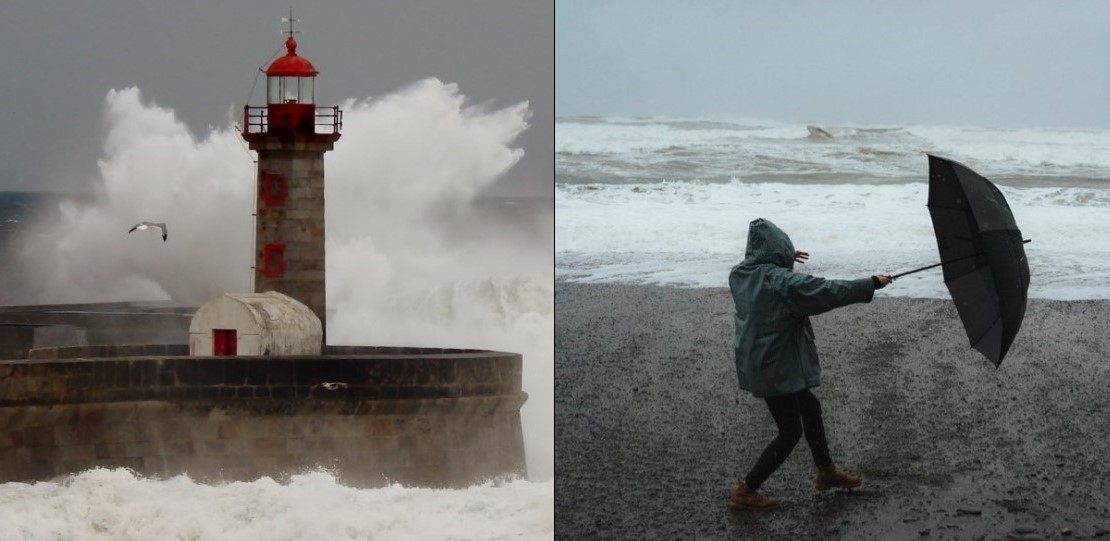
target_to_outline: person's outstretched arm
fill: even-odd
[[[831,280],[793,272],[783,269],[773,277],[774,284],[782,296],[787,309],[799,316],[808,316],[817,315],[836,308],[856,303],[869,302],[873,299],[874,291],[883,288],[891,282],[888,276],[880,274],[867,278],[855,280]]]

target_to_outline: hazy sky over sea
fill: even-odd
[[[1002,0],[917,2],[703,0],[699,2],[595,0],[558,0],[555,7],[556,116],[699,116],[720,115],[824,123],[899,124],[905,123],[1016,127],[1110,128],[1110,61],[1110,2],[1089,0],[1063,2]]]
[[[349,98],[382,97],[428,76],[459,85],[460,92],[477,103],[493,100],[493,107],[504,107],[527,100],[533,112],[529,129],[516,141],[526,155],[494,189],[500,194],[551,194],[553,178],[553,5],[549,2],[509,0],[414,0],[379,2],[344,0],[277,2],[266,0],[204,0],[192,1],[150,0],[7,2],[0,16],[0,64],[4,79],[0,129],[0,189],[84,190],[96,175],[101,146],[104,99],[109,90],[138,85],[146,99],[171,109],[201,137],[209,126],[227,126],[229,114],[238,120],[259,67],[282,47],[281,19],[292,5],[300,30],[298,52],[311,60],[319,70],[317,104],[332,105]],[[251,104],[265,103],[265,79],[260,76]]]

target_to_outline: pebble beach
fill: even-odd
[[[853,491],[816,492],[812,485],[814,470],[804,439],[761,491],[782,500],[782,508],[769,512],[733,512],[726,508],[726,497],[776,431],[764,403],[738,388],[732,353],[732,301],[726,288],[682,288],[647,285],[573,283],[558,279],[555,291],[555,520],[560,539],[1029,539],[1110,537],[1110,391],[1105,384],[1110,380],[1110,300],[1030,300],[1022,330],[998,369],[970,347],[950,299],[883,297],[812,318],[823,369],[823,384],[813,391],[822,402],[827,435],[834,460],[841,468],[863,476],[864,486]]]

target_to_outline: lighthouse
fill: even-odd
[[[338,106],[318,107],[315,102],[317,70],[306,57],[299,55],[290,16],[285,44],[286,52],[271,63],[265,71],[267,79],[267,101],[265,106],[245,105],[242,136],[258,155],[256,177],[254,262],[253,269],[254,292],[278,291],[302,303],[312,310],[323,324],[326,320],[325,303],[325,203],[324,153],[331,150],[340,136],[342,113]]]

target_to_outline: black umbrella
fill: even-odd
[[[944,281],[953,299],[971,345],[998,366],[1008,351],[1021,325],[1026,308],[1029,273],[1022,237],[1006,200],[996,186],[964,165],[954,161],[929,155],[930,182],[927,206],[932,220],[942,263],[899,274],[894,278],[942,265]]]

